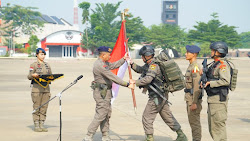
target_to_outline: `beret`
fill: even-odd
[[[186,48],[187,51],[191,53],[199,53],[201,49],[200,48],[200,47],[193,45],[187,45]]]
[[[106,52],[111,53],[112,51],[113,50],[109,47],[105,46],[100,46],[99,48],[98,46],[98,50],[97,48],[98,52]]]
[[[36,54],[43,53],[46,55],[46,53],[44,49],[42,48],[37,48],[36,50]]]

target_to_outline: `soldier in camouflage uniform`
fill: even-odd
[[[143,60],[146,64],[144,66],[140,66],[130,61],[132,69],[136,72],[142,74],[139,80],[130,80],[130,83],[134,83],[137,85],[135,86],[143,87],[143,92],[145,92],[148,90],[149,95],[149,99],[143,114],[142,119],[144,129],[146,136],[146,137],[145,141],[154,141],[153,134],[154,134],[153,123],[156,117],[156,116],[158,112],[164,121],[173,131],[177,132],[178,137],[177,137],[176,141],[187,141],[187,139],[185,135],[182,131],[180,125],[173,115],[167,102],[160,97],[153,91],[147,86],[156,81],[156,79],[163,78],[163,75],[158,64],[154,63],[154,48],[151,46],[146,45],[142,47],[139,52],[139,55],[141,55]],[[168,99],[168,92],[165,92],[164,96]]]
[[[111,110],[112,112],[111,106],[112,90],[111,90],[113,82],[125,87],[133,88],[134,90],[134,84],[129,84],[129,82],[126,82],[121,79],[110,71],[119,67],[124,64],[126,59],[129,56],[126,52],[125,56],[116,62],[112,63],[107,62],[110,58],[110,54],[112,50],[108,47],[104,46],[102,46],[98,48],[99,56],[98,60],[95,61],[93,68],[94,81],[93,81],[91,86],[93,90],[93,96],[96,102],[96,113],[93,120],[90,125],[89,125],[87,134],[85,138],[84,137],[84,141],[92,141],[95,133],[99,126],[102,133],[102,141],[111,141],[110,137],[109,136],[109,120],[111,116]]]
[[[208,117],[209,131],[214,141],[227,141],[226,126],[227,115],[228,99],[229,88],[231,77],[230,71],[230,67],[227,62],[222,60],[222,58],[224,58],[228,52],[228,48],[225,42],[215,42],[210,45],[211,53],[211,55],[214,60],[209,66],[207,75],[208,81],[205,86],[206,91],[208,96],[207,100],[208,104]]]
[[[36,51],[37,61],[31,64],[30,66],[30,70],[28,76],[27,76],[29,80],[33,80],[33,78],[39,78],[39,75],[50,74],[52,74],[51,68],[49,64],[43,61],[46,55],[45,49],[39,48]],[[37,83],[33,83],[32,92],[31,90],[31,95],[33,103],[33,109],[35,109],[42,105],[43,103],[47,102],[50,98],[51,94],[50,93],[50,87],[48,86],[45,88],[44,88]],[[44,123],[46,119],[46,114],[48,106],[48,104],[46,104],[34,113],[33,112],[34,130],[36,132],[47,132],[48,130],[44,127]]]
[[[185,99],[187,106],[187,111],[189,123],[192,131],[192,135],[193,141],[201,141],[201,128],[200,117],[200,113],[202,109],[202,99],[200,87],[199,82],[201,77],[200,75],[200,71],[201,71],[200,67],[197,63],[197,56],[200,50],[201,49],[197,46],[192,45],[192,46],[187,45],[186,48],[187,51],[186,52],[185,57],[186,55],[186,60],[188,60],[190,64],[189,65],[186,72],[185,77],[186,88],[184,89],[185,95]]]

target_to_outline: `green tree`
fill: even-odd
[[[105,4],[101,3],[100,4],[96,4],[96,8],[94,9],[92,9],[93,14],[91,14],[90,19],[91,28],[88,30],[89,40],[89,48],[95,49],[96,47],[104,45],[112,47],[115,45],[116,39],[118,35],[119,31],[120,25],[118,26],[119,21],[118,23],[115,19],[120,15],[120,12],[118,11],[119,5],[122,3],[120,2],[116,3],[118,4],[113,4],[109,3]]]
[[[11,6],[8,2],[7,6],[4,6],[0,8],[0,14],[1,12],[0,19],[1,19],[5,22],[4,23],[6,26],[1,29],[2,33],[2,36],[6,36],[7,37],[11,36],[11,42],[14,42],[13,37],[21,36],[20,35],[20,33],[27,34],[25,35],[30,35],[35,32],[39,29],[41,30],[41,27],[43,27],[44,23],[42,20],[40,20],[41,13],[33,10],[35,10],[38,8],[30,7],[24,7],[17,5],[15,5]]]
[[[133,45],[134,44],[144,42],[146,37],[146,28],[143,24],[143,22],[141,18],[139,17],[132,17],[134,16],[130,13],[129,15],[131,16],[125,18],[126,20],[126,29],[127,37],[129,38],[128,43],[128,45],[129,47]]]
[[[35,10],[38,8],[30,7],[24,7],[17,5],[10,6],[9,2],[6,6],[0,8],[1,15],[0,18],[4,21],[6,25],[9,25],[4,29],[9,37],[10,33],[15,33],[12,35],[17,36],[18,36],[19,28],[21,32],[25,34],[30,35],[34,32],[39,28],[43,27],[43,21],[38,18],[41,16],[41,13],[33,10]]]
[[[86,45],[88,43],[88,46],[84,46],[93,50],[97,47],[102,46],[104,46],[103,45],[112,47],[115,45],[120,29],[121,24],[121,20],[120,17],[121,13],[118,9],[121,3],[122,2],[119,2],[115,4],[108,3],[106,4],[100,3],[96,4],[96,8],[95,9],[91,9],[92,13],[90,16],[90,28],[89,28],[83,32],[86,32],[84,33],[85,35],[87,31],[88,37],[88,42],[87,42],[86,38],[82,37],[82,43]],[[126,27],[127,37],[129,38],[128,45],[129,46],[136,43],[140,43],[144,41],[145,41],[145,34],[146,28],[143,24],[142,18],[138,17],[134,17],[130,12],[130,17],[126,17]]]
[[[201,48],[201,49],[199,53],[199,56],[202,57],[206,57],[210,56],[211,52],[209,48],[210,44],[210,42],[203,42],[203,43],[198,46]]]
[[[37,45],[37,44],[39,41],[38,37],[35,35],[31,35],[28,42],[30,46],[29,48],[31,49],[28,49],[28,53],[31,54],[31,53],[36,51]]]
[[[82,22],[84,25],[85,23],[85,37],[83,37],[86,41],[86,48],[89,48],[88,43],[88,27],[89,17],[89,13],[90,3],[86,2],[83,2],[79,4],[79,7],[83,10],[82,15],[82,19],[83,17]]]
[[[186,36],[184,30],[179,27],[179,26],[167,24],[161,24],[159,25],[152,25],[147,31],[146,39],[148,43],[150,43],[154,44],[152,45],[157,47],[158,46],[162,48],[173,48],[179,51],[181,51],[181,47],[185,44],[185,38]]]
[[[194,28],[195,28],[194,30],[190,30],[188,34],[188,39],[189,41],[198,43],[202,44],[206,42],[212,43],[211,42],[221,41],[225,42],[232,48],[236,48],[238,47],[238,43],[240,39],[239,35],[238,34],[235,29],[237,28],[234,26],[223,25],[218,19],[218,15],[217,13],[213,13],[212,15],[211,13],[212,19],[206,23],[204,22],[197,22],[198,25],[195,25]],[[210,48],[205,48],[208,49]]]
[[[240,43],[239,44],[240,48],[250,48],[250,31],[248,32],[244,32],[240,34]]]

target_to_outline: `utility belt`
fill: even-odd
[[[92,81],[91,86],[90,87],[94,90],[97,88],[100,92],[102,98],[105,99],[105,98],[107,94],[107,90],[111,90],[112,88],[112,86],[108,86],[107,84],[99,83],[95,81]]]
[[[209,85],[206,89],[207,95],[210,96],[219,95],[220,97],[220,101],[226,101],[226,98],[229,92],[229,87],[228,86],[224,86],[213,88],[212,89]]]
[[[96,88],[103,89],[108,89],[108,90],[112,89],[112,86],[107,86],[109,85],[101,83],[94,81],[92,81],[91,86],[91,87],[94,91]]]
[[[187,93],[191,93],[189,94],[193,95],[193,89],[186,89],[185,87],[184,92]],[[202,99],[203,95],[201,93],[198,99]]]

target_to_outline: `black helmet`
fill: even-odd
[[[146,56],[154,55],[154,51],[155,52],[153,47],[149,45],[146,45],[142,47],[139,51],[139,55]]]
[[[219,52],[219,53],[223,55],[220,57],[225,57],[228,52],[228,47],[226,43],[224,42],[218,41],[220,42],[216,42],[212,43],[211,42],[210,49],[212,49]]]

